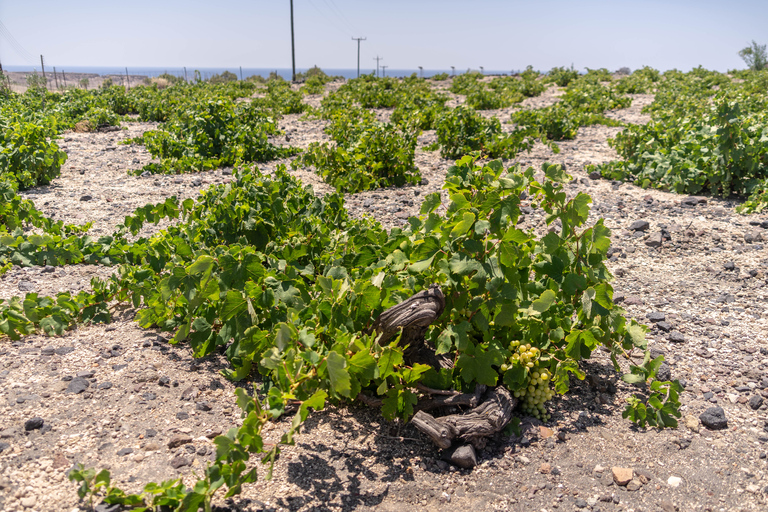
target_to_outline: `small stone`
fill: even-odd
[[[88,371],[83,371],[77,372],[76,377],[88,379],[93,378],[95,374],[95,370],[86,370]]]
[[[699,416],[701,423],[708,428],[714,430],[727,428],[727,419],[724,411],[721,407],[718,406],[709,408]]]
[[[614,481],[617,485],[624,486],[628,484],[632,479],[634,475],[633,469],[629,468],[613,467],[612,469],[612,473]]]
[[[588,505],[587,501],[581,498],[576,498],[574,502],[575,506],[578,508],[586,508]]]
[[[80,196],[80,201],[89,201],[93,199],[93,198],[91,195],[87,194]]]
[[[184,466],[188,466],[192,464],[192,458],[186,457],[182,455],[178,455],[171,459],[170,464],[174,469],[178,469]]]
[[[183,411],[176,413],[176,418],[179,420],[185,420],[189,418],[189,414]]]
[[[593,180],[597,180],[602,178],[600,171],[593,171],[589,173],[588,177]]]
[[[90,386],[90,382],[86,379],[82,377],[76,377],[70,381],[65,393],[77,394],[82,393]]]
[[[681,343],[685,341],[685,336],[681,333],[678,331],[674,330],[669,333],[668,337],[669,341],[677,343]]]
[[[647,221],[641,220],[637,220],[632,223],[629,228],[630,231],[646,231],[649,229],[650,225]]]
[[[517,459],[519,462],[526,465],[530,463],[530,459],[523,455],[520,455]]]
[[[653,234],[645,241],[645,245],[653,248],[657,248],[662,246],[663,242],[663,236],[662,232],[658,232]]]
[[[105,381],[107,382],[103,382],[98,385],[98,389],[107,390],[107,389],[111,389],[113,385],[111,382]]]
[[[753,395],[753,396],[749,398],[748,403],[751,409],[755,410],[759,409],[762,405],[763,403],[763,399],[761,396],[757,395]]]
[[[612,474],[608,472],[604,472],[600,479],[600,480],[603,485],[608,486],[614,485],[614,480]]]
[[[35,284],[30,281],[26,280],[21,280],[18,284],[18,288],[20,291],[27,292],[33,292],[37,289],[36,288]]]
[[[2,453],[2,452],[10,447],[10,444],[6,442],[0,442],[0,453]]]
[[[684,422],[687,428],[692,431],[698,433],[700,428],[699,420],[695,415],[689,414],[685,416]]]
[[[74,352],[75,348],[70,346],[68,347],[62,347],[55,349],[55,353],[60,356],[66,355],[72,352]]]
[[[131,454],[135,450],[131,449],[133,448],[127,447],[119,450],[117,453],[118,456],[123,456]]]
[[[44,420],[39,417],[33,417],[25,422],[24,427],[26,431],[30,431],[40,429],[44,426]]]
[[[36,496],[32,496],[26,497],[21,499],[20,501],[21,505],[25,508],[31,508],[35,506],[36,504]]]
[[[657,312],[652,312],[647,314],[646,316],[648,320],[655,323],[664,321],[666,317],[665,318],[665,313],[656,311]]]
[[[656,380],[664,382],[672,380],[671,367],[665,360],[659,367],[656,374]]]
[[[477,465],[477,460],[475,451],[472,445],[464,445],[458,447],[449,454],[450,462],[460,467],[467,469],[471,468]]]
[[[675,476],[670,476],[667,482],[669,486],[673,488],[677,488],[682,482],[682,478]]]
[[[191,437],[186,435],[174,435],[169,441],[167,445],[169,449],[174,449],[185,444],[191,443],[193,441]]]
[[[208,439],[212,439],[222,434],[222,430],[219,428],[215,428],[210,432],[205,435]]]
[[[759,486],[758,486],[754,484],[748,484],[746,488],[747,491],[753,494],[755,494],[759,493],[760,489]]]
[[[208,402],[197,402],[195,405],[195,409],[201,411],[207,412],[212,410],[212,405]]]
[[[635,491],[641,488],[642,486],[642,482],[637,478],[633,478],[627,485],[627,490],[630,491]]]
[[[150,443],[145,444],[143,448],[144,451],[156,451],[160,450],[160,446],[157,443],[153,442],[148,442]]]
[[[548,474],[550,473],[552,468],[551,464],[544,462],[546,463],[542,463],[539,469],[539,472],[543,474]]]
[[[600,474],[602,474],[605,470],[605,468],[599,464],[594,467],[593,472]]]
[[[50,356],[55,354],[55,350],[54,347],[45,347],[41,349],[41,355],[46,356]]]
[[[725,270],[732,271],[736,269],[734,262],[730,261],[728,262],[726,262],[723,267],[724,267]]]
[[[661,331],[666,332],[670,332],[672,328],[672,325],[665,321],[661,321],[656,324],[656,325]]]
[[[170,387],[170,381],[169,377],[165,376],[162,376],[158,381],[158,385],[168,387]]]

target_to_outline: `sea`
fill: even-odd
[[[81,66],[62,66],[56,65],[56,72],[87,73],[102,75],[126,75],[124,74],[155,77],[166,73],[191,80],[195,78],[195,71],[199,71],[202,79],[207,79],[214,75],[228,71],[235,74],[242,79],[256,75],[267,77],[273,72],[288,80],[292,78],[292,70],[288,68],[209,67],[155,67]],[[427,78],[437,74],[444,73],[453,74],[452,69],[433,69],[429,70],[409,69],[378,69],[378,76],[406,77],[415,74]],[[342,69],[322,68],[325,73],[332,76],[340,76],[348,79],[357,77],[357,69]],[[40,68],[25,66],[4,65],[5,71],[24,72],[40,71]],[[494,75],[501,75],[519,72],[519,70],[483,70],[483,74]],[[360,74],[376,74],[377,70],[369,68],[360,68]],[[295,72],[306,72],[308,68],[297,68]],[[46,66],[46,73],[53,71],[53,66]],[[456,73],[460,74],[469,70],[456,69]],[[472,71],[480,71],[478,68]]]

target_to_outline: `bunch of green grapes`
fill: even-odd
[[[549,370],[539,366],[540,349],[527,344],[522,344],[518,341],[512,341],[509,347],[512,353],[509,359],[509,364],[502,365],[501,370],[506,371],[510,365],[523,364],[528,368],[530,379],[526,387],[513,391],[513,396],[521,400],[521,408],[524,413],[547,422],[550,418],[544,404],[554,396],[554,392],[550,386],[552,376]]]

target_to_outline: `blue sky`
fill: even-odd
[[[736,53],[753,39],[762,44],[768,43],[768,1],[716,1],[700,0],[634,1],[577,1],[555,0],[531,2],[491,0],[294,0],[297,67],[348,68],[356,67],[356,45],[351,36],[367,36],[361,47],[361,69],[373,69],[376,54],[384,58],[382,63],[393,69],[466,69],[507,70],[524,68],[528,63],[541,70],[564,66],[616,69],[625,66],[635,69],[646,64],[661,70],[675,68],[686,70],[699,65],[723,71],[745,66]],[[4,65],[39,66],[39,55],[44,54],[48,66],[218,67],[289,68],[291,63],[289,0],[134,0],[118,2],[111,0],[16,0],[0,2],[0,20],[17,44],[12,44],[0,26],[0,59]]]

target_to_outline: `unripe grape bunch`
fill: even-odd
[[[552,375],[548,369],[540,367],[539,361],[540,353],[539,349],[528,344],[522,344],[518,341],[512,341],[508,347],[512,353],[507,362],[501,366],[502,373],[511,366],[521,364],[528,368],[528,383],[521,388],[513,391],[513,397],[520,399],[520,407],[523,412],[542,421],[548,421],[550,417],[544,404],[554,396],[554,392],[550,386]]]

